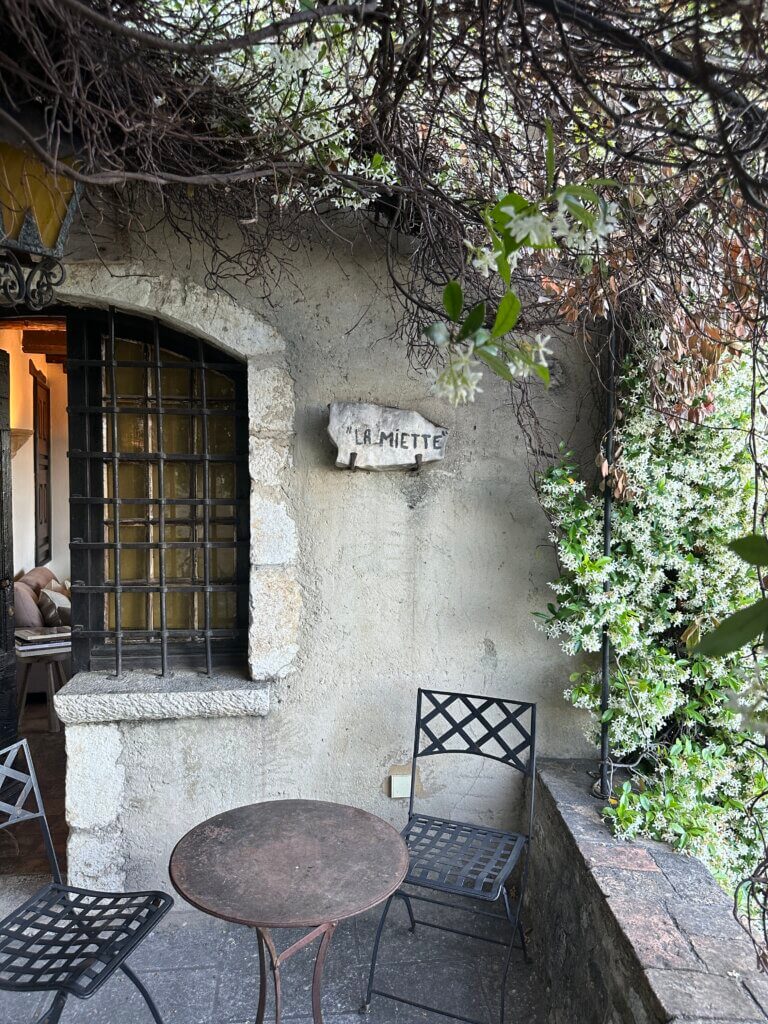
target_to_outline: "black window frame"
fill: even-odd
[[[248,621],[248,584],[250,565],[250,478],[248,468],[247,363],[223,353],[202,339],[172,329],[157,319],[128,314],[111,307],[106,310],[83,309],[67,310],[67,345],[72,605],[72,671],[97,671],[113,667],[118,675],[126,668],[159,668],[161,676],[182,668],[210,672],[220,667],[243,668],[246,662]],[[159,579],[145,585],[123,581],[120,572],[119,514],[121,502],[119,491],[111,497],[104,494],[104,465],[112,463],[112,480],[119,480],[114,394],[115,338],[124,338],[150,345],[153,358],[136,364],[155,374],[156,393],[147,403],[147,412],[157,418],[160,449],[163,444],[163,399],[160,378],[162,349],[181,357],[205,380],[207,368],[231,377],[234,383],[235,455],[213,456],[208,449],[209,411],[203,382],[202,406],[197,410],[201,420],[202,451],[190,456],[159,451],[125,457],[144,458],[158,463],[158,496],[144,499],[127,498],[127,505],[146,504],[149,517],[153,508],[157,510]],[[164,531],[166,499],[163,490],[164,465],[171,459],[183,459],[202,463],[203,495],[183,503],[202,508],[203,541],[193,543],[203,551],[204,575],[202,583],[166,584],[164,563],[166,550],[180,544],[165,541]],[[121,619],[122,594],[150,591],[160,596],[160,625],[148,621],[146,630],[123,629]],[[203,628],[168,629],[165,597],[171,592],[202,593],[204,605]],[[209,511],[218,504],[235,507],[235,543],[225,545],[210,539]],[[211,499],[208,469],[217,460],[235,464],[235,492],[232,499]],[[210,582],[210,551],[217,546],[235,547],[235,580],[230,585]],[[214,628],[211,623],[210,595],[218,590],[236,593],[236,616],[231,628]],[[105,622],[105,594],[115,594],[115,628],[110,630]],[[105,580],[105,550],[114,549],[114,580]],[[107,402],[104,374],[111,375],[112,406]],[[109,543],[106,533],[108,521],[115,523],[114,541]],[[111,427],[111,445],[104,444],[105,428]]]

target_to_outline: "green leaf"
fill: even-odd
[[[445,311],[449,318],[456,324],[461,316],[463,305],[463,294],[461,286],[458,281],[452,280],[447,283],[444,289],[442,298]]]
[[[566,199],[571,196],[593,204],[598,207],[601,202],[601,197],[591,188],[585,185],[570,185],[563,186],[553,193],[557,196],[563,195]]]
[[[475,349],[475,355],[489,366],[496,375],[505,380],[511,382],[515,380],[515,376],[511,371],[507,363],[495,355],[483,349]]]
[[[706,635],[694,649],[698,653],[710,656],[722,656],[737,651],[764,632],[768,626],[768,599],[761,599],[753,604],[727,617],[711,632]]]
[[[485,302],[480,302],[470,310],[462,326],[458,336],[458,340],[464,340],[484,325],[485,317]]]
[[[757,566],[768,566],[768,541],[763,535],[753,534],[736,539],[727,545],[736,555],[749,564]]]
[[[500,337],[512,330],[517,322],[521,309],[521,302],[517,295],[512,291],[508,291],[502,299],[499,305],[492,329],[492,336],[496,338]]]
[[[509,288],[511,281],[511,270],[508,259],[504,253],[500,253],[496,259],[496,264],[497,270],[505,285]]]
[[[554,129],[551,122],[548,118],[545,122],[546,140],[546,155],[547,193],[551,193],[554,187],[555,173]]]
[[[495,224],[506,225],[510,218],[530,209],[532,204],[520,194],[514,192],[510,192],[503,197],[491,208],[490,215]]]
[[[449,330],[445,324],[441,322],[437,322],[424,329],[423,333],[431,342],[439,346],[447,343],[450,336]]]

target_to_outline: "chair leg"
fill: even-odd
[[[23,667],[21,681],[18,696],[18,729],[21,730],[26,708],[26,702],[31,665],[30,661],[26,661]]]
[[[504,1024],[505,1014],[505,1009],[506,989],[508,974],[511,964],[512,955],[518,931],[520,906],[521,900],[518,901],[514,918],[512,914],[509,902],[509,897],[505,887],[503,890],[503,897],[507,916],[512,926],[512,933],[505,959],[501,982],[500,1017],[500,1024]]]
[[[53,1001],[41,1018],[35,1024],[58,1024],[67,999],[67,995],[63,993],[57,993]]]
[[[366,1013],[370,1006],[379,946],[380,941],[386,919],[394,897],[393,893],[387,900],[378,925],[375,937],[366,996],[361,1010]]]
[[[509,896],[505,886],[502,890],[506,914],[509,921],[512,926],[512,933],[506,956],[501,985],[500,1024],[504,1024],[505,1012],[506,984],[516,937],[520,936],[523,954],[526,963],[530,963],[520,915],[527,877],[527,862],[522,879],[519,896],[516,902],[514,914],[510,905]]]
[[[46,664],[47,676],[47,693],[49,729],[50,732],[58,732],[60,729],[60,723],[54,707],[54,697],[56,690],[56,682],[54,666],[54,662],[50,661]]]
[[[394,894],[405,902],[410,922],[410,929],[411,933],[415,933],[416,927],[416,922],[413,911],[411,901],[408,895],[409,894],[399,891]]]
[[[57,660],[55,664],[60,683],[61,688],[67,683],[67,678],[61,660]]]
[[[157,1024],[164,1024],[162,1018],[146,988],[140,980],[127,965],[123,962],[121,969],[125,975],[129,978],[142,995],[156,1023]]]

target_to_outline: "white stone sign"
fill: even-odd
[[[443,427],[433,424],[416,412],[364,403],[333,402],[330,407],[329,433],[338,449],[336,467],[379,470],[403,468],[416,468],[424,463],[443,459],[448,431]]]

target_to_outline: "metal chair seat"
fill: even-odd
[[[163,892],[105,893],[52,884],[44,887],[0,923],[0,989],[19,991],[60,991],[84,999],[89,997],[122,965],[124,960],[172,906],[173,900]]]
[[[463,895],[492,902],[499,898],[502,887],[518,862],[527,842],[527,836],[424,815],[418,814],[412,816],[402,833],[410,854],[410,867],[404,882],[442,892]]]

